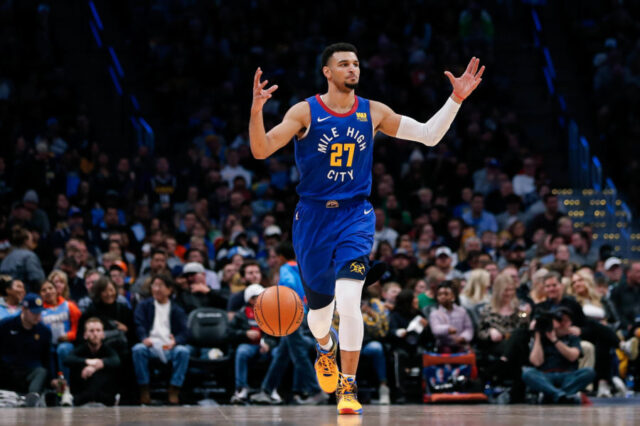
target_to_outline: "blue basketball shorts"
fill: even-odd
[[[375,216],[373,206],[364,198],[350,200],[334,201],[320,201],[301,199],[295,209],[292,234],[293,244],[297,259],[309,308],[318,309],[325,307],[333,301],[335,290],[335,283],[338,278],[349,278],[364,281],[369,268],[368,258],[372,248],[375,229]]]

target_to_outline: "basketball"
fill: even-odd
[[[268,288],[259,296],[254,308],[255,318],[261,330],[270,335],[278,337],[286,336],[297,330],[303,320],[304,312],[304,308],[302,302],[296,292],[288,287],[278,285],[273,287]]]

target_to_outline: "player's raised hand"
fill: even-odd
[[[260,79],[263,73],[261,68],[257,68],[254,76],[253,93],[253,101],[251,109],[252,112],[260,111],[269,98],[271,98],[272,94],[278,87],[276,84],[266,89],[265,88],[269,80],[266,80],[261,82]]]
[[[474,56],[469,63],[464,73],[459,77],[454,77],[452,73],[448,71],[444,73],[449,79],[452,85],[454,100],[460,102],[467,98],[476,88],[482,80],[482,75],[485,69],[485,65],[478,70],[480,60]]]

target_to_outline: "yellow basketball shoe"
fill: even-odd
[[[337,348],[337,341],[338,341],[335,330],[331,329],[330,333],[333,343],[332,347],[328,352],[321,349],[319,344],[316,342],[317,357],[314,365],[316,372],[318,383],[321,389],[326,393],[331,393],[335,392],[338,386],[339,371],[336,360]]]
[[[338,387],[336,391],[337,407],[338,414],[362,414],[362,407],[357,398],[357,386],[355,378],[346,378],[344,375],[340,374]]]

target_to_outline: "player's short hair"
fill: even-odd
[[[342,42],[336,43],[330,45],[325,48],[322,54],[321,65],[323,67],[327,65],[328,61],[334,53],[339,52],[354,52],[357,57],[358,52],[356,47],[349,43]]]

